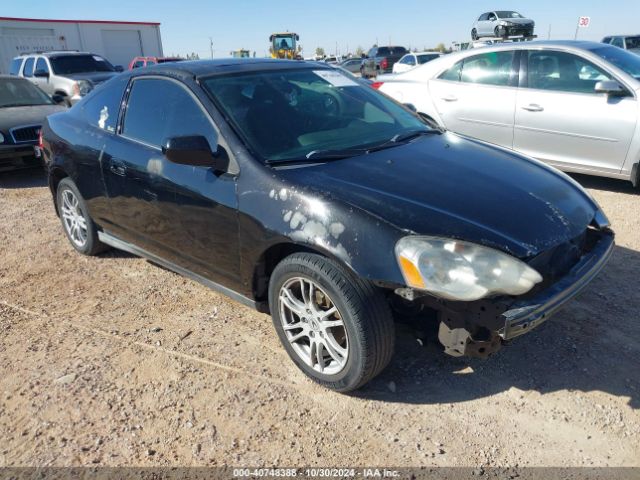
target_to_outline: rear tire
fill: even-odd
[[[58,214],[62,223],[63,229],[69,241],[76,251],[85,255],[92,256],[108,249],[108,246],[99,241],[98,237],[97,228],[89,215],[87,205],[73,181],[68,177],[61,180],[58,186],[56,194]]]
[[[357,389],[378,375],[387,365],[392,357],[395,338],[393,319],[389,306],[381,291],[368,282],[353,277],[337,262],[316,254],[298,253],[285,258],[276,267],[269,282],[269,303],[274,326],[281,341],[290,357],[300,370],[316,382],[330,389],[340,392],[347,392]]]

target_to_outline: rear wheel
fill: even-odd
[[[72,180],[68,178],[64,178],[58,185],[57,194],[57,206],[59,215],[66,235],[73,247],[79,252],[86,255],[95,255],[109,248],[105,245],[98,240],[97,228],[88,214],[88,210],[85,202]]]
[[[390,361],[394,344],[394,327],[391,311],[381,292],[368,282],[352,277],[336,262],[316,254],[300,253],[285,258],[275,269],[270,279],[269,292],[269,302],[274,326],[281,341],[294,363],[309,377],[326,387],[337,391],[346,392],[359,388],[380,373]]]

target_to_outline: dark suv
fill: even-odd
[[[405,55],[408,51],[405,47],[399,46],[375,47],[374,45],[369,51],[365,59],[363,60],[360,71],[363,77],[372,77],[380,74],[392,72],[393,66],[397,61]]]
[[[129,251],[206,285],[272,316],[275,329],[285,349],[301,370],[321,384],[339,391],[354,390],[378,374],[390,361],[394,346],[394,318],[410,312],[423,322],[439,325],[439,337],[448,354],[485,357],[498,350],[503,341],[531,331],[582,289],[603,268],[614,246],[607,220],[593,199],[566,175],[518,154],[428,127],[414,113],[335,69],[315,63],[250,59],[184,62],[130,71],[97,88],[66,113],[49,116],[43,128],[43,146],[55,207],[72,247],[90,256],[112,247]]]

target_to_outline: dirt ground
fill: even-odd
[[[255,312],[201,286],[138,258],[114,250],[93,259],[76,254],[64,236],[42,174],[32,171],[0,175],[0,466],[177,466],[216,465],[251,466],[501,466],[640,466],[640,292],[640,196],[625,182],[576,176],[603,206],[617,233],[617,249],[610,264],[581,297],[539,329],[519,339],[487,361],[445,357],[435,338],[421,346],[410,329],[399,327],[395,357],[384,373],[355,395],[336,394],[315,385],[296,369],[280,346],[268,316]]]

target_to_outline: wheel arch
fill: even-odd
[[[54,204],[57,215],[58,214],[57,195],[57,191],[59,183],[65,178],[69,177],[69,174],[62,168],[58,166],[55,166],[50,169],[48,177],[48,181],[50,190],[52,194]]]
[[[352,266],[342,258],[325,249],[319,247],[315,245],[292,242],[293,241],[283,241],[271,245],[262,252],[254,264],[251,281],[251,285],[253,296],[256,302],[264,304],[268,311],[268,291],[269,281],[276,266],[285,258],[296,253],[310,253],[319,255],[333,260],[344,266],[346,271],[350,274],[357,275]]]

